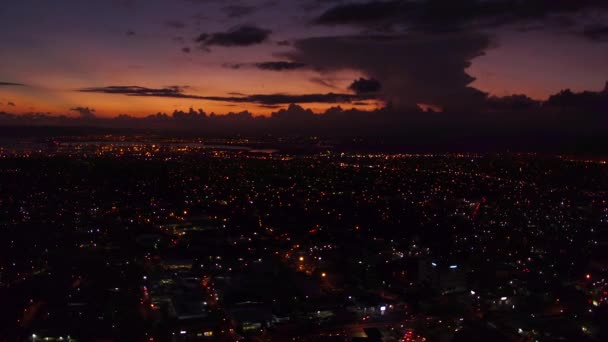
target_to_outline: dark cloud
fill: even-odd
[[[192,50],[188,47],[183,47],[182,50],[182,52],[186,53],[190,53],[191,51]]]
[[[14,102],[9,102],[11,101],[7,102],[7,105],[10,106],[15,107],[16,106]]]
[[[486,94],[470,86],[474,79],[466,72],[473,59],[484,54],[487,49],[495,47],[494,38],[485,29],[511,24],[539,29],[545,27],[567,27],[572,31],[584,15],[595,18],[603,16],[608,7],[608,1],[590,0],[573,1],[565,0],[461,0],[394,0],[390,1],[345,2],[329,8],[316,19],[316,24],[329,25],[355,25],[364,28],[367,33],[348,37],[326,37],[302,39],[294,43],[295,51],[285,54],[291,60],[308,64],[312,68],[329,72],[339,69],[354,69],[381,82],[385,100],[399,107],[421,103],[443,107],[473,107],[485,105]],[[586,28],[584,34],[591,39],[598,40],[608,37],[608,27],[601,25]],[[512,98],[513,103],[490,103],[495,106],[516,105],[525,105]],[[381,36],[371,32],[384,32]],[[591,14],[594,9],[599,13]]]
[[[358,3],[342,4],[335,7],[331,8],[324,13],[317,19],[317,23],[322,24],[363,24],[391,19],[403,14],[406,9],[410,9],[415,6],[401,1],[372,1],[374,2]]]
[[[334,93],[318,94],[266,94],[240,95],[227,97],[217,96],[202,96],[183,93],[187,87],[176,86],[161,88],[148,88],[136,86],[109,86],[107,87],[97,87],[81,89],[79,91],[84,92],[88,92],[110,94],[116,94],[130,96],[153,97],[160,97],[192,99],[238,103],[250,103],[270,105],[297,103],[346,103],[359,100],[374,99],[375,95],[364,94],[358,95]]]
[[[175,20],[170,20],[165,23],[166,26],[176,29],[181,29],[186,27],[186,25],[183,21]]]
[[[489,110],[508,111],[521,110],[525,110],[540,107],[541,103],[540,101],[536,101],[525,95],[510,95],[512,96],[498,97],[489,97],[486,101],[486,105]]]
[[[584,29],[583,34],[586,37],[590,39],[599,41],[600,40],[604,40],[608,39],[608,25],[596,25],[594,26],[589,26]]]
[[[376,96],[368,95],[357,95],[333,93],[329,93],[325,94],[315,94],[293,95],[280,94],[260,95],[250,95],[246,97],[247,101],[245,102],[251,102],[265,104],[283,104],[298,103],[302,104],[307,103],[345,103],[365,99],[374,99]]]
[[[228,17],[233,18],[238,18],[249,15],[256,11],[257,8],[253,6],[239,5],[231,5],[224,7],[223,10],[227,15]]]
[[[374,79],[368,79],[360,78],[352,82],[348,89],[353,91],[358,94],[375,93],[381,90],[381,83]]]
[[[162,88],[150,88],[135,86],[108,86],[106,87],[96,87],[80,89],[80,92],[100,93],[111,94],[120,94],[132,96],[147,96],[170,97],[182,97],[184,88],[186,87],[174,86]]]
[[[260,105],[260,107],[265,108],[274,109],[278,109],[283,107],[285,105]]]
[[[77,112],[80,116],[81,118],[86,119],[91,119],[96,118],[95,111],[94,109],[87,107],[73,107],[75,108],[70,108],[70,112],[71,111]]]
[[[0,86],[25,86],[24,84],[18,83],[8,82],[4,82],[0,81]]]
[[[204,33],[198,36],[195,41],[199,43],[204,47],[213,46],[222,46],[226,47],[245,46],[260,44],[267,40],[272,31],[253,26],[246,25],[238,27],[226,32],[218,32],[210,34]]]
[[[608,9],[608,2],[601,0],[462,0],[457,1],[449,0],[434,0],[404,1],[376,1],[342,4],[329,9],[316,20],[317,24],[334,25],[344,24],[368,26],[393,24],[405,26],[414,29],[434,32],[459,30],[465,28],[501,25],[533,20],[544,19],[551,15],[560,15],[576,13],[585,10]]]
[[[310,79],[311,82],[324,86],[328,88],[336,89],[337,87],[331,80],[319,77],[315,77]]]
[[[287,46],[291,45],[291,42],[287,40],[281,40],[283,41],[278,41],[275,43],[279,46]]]
[[[382,83],[384,100],[400,107],[410,107],[418,103],[433,104],[443,106],[470,106],[482,102],[486,95],[468,86],[474,79],[464,71],[471,65],[472,59],[483,54],[486,49],[491,45],[489,37],[482,34],[461,32],[441,35],[419,33],[403,35],[368,36],[364,35],[310,38],[295,41],[295,50],[284,55],[291,60],[305,63],[311,67],[323,71],[348,70],[357,70]]]
[[[606,113],[608,110],[608,81],[605,88],[602,92],[596,92],[586,91],[578,93],[573,92],[569,89],[564,90],[554,95],[550,96],[548,100],[545,102],[545,106],[564,109],[575,109],[595,110],[600,109]]]
[[[128,36],[135,36],[136,34],[136,32],[132,30],[128,30],[125,34]]]
[[[305,68],[307,64],[295,62],[275,61],[270,61],[268,62],[264,62],[256,63],[255,66],[261,70],[280,71],[288,71]]]
[[[261,70],[272,71],[291,71],[301,69],[306,67],[306,64],[302,63],[295,62],[281,61],[266,61],[268,62],[248,63],[228,63],[221,65],[225,68],[236,70],[246,67],[253,67]]]
[[[301,106],[292,104],[285,108],[277,104],[260,104],[268,108],[282,107],[267,117],[257,117],[247,111],[218,115],[200,110],[176,111],[171,114],[159,113],[140,118],[123,115],[109,119],[84,116],[74,117],[36,113],[20,115],[0,112],[0,125],[13,127],[17,125],[128,128],[190,131],[199,134],[244,134],[251,135],[274,134],[282,136],[299,135],[315,135],[334,139],[363,137],[396,143],[409,149],[452,151],[489,151],[508,150],[515,151],[596,152],[604,154],[608,151],[608,144],[604,138],[608,125],[608,118],[605,114],[608,101],[608,87],[605,91],[576,93],[566,90],[554,95],[549,100],[539,104],[522,95],[488,99],[486,107],[480,107],[477,111],[459,110],[449,110],[431,115],[417,108],[399,109],[390,106],[371,111],[334,107],[317,114]],[[86,107],[80,111],[92,111]]]

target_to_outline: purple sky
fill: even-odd
[[[440,108],[463,105],[476,95],[475,89],[496,96],[525,94],[540,101],[563,89],[600,91],[608,77],[608,33],[604,25],[607,8],[604,1],[554,1],[535,0],[525,1],[506,0],[426,1],[329,1],[99,0],[5,0],[0,11],[0,39],[3,43],[0,57],[0,110],[13,113],[44,112],[55,114],[76,114],[73,108],[91,108],[100,116],[130,115],[141,116],[151,113],[200,108],[218,113],[247,110],[256,114],[269,114],[294,102],[320,113],[333,105],[372,111],[389,102],[396,105],[427,104]],[[351,85],[360,78],[377,81],[380,89],[360,89]]]

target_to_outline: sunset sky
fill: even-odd
[[[601,91],[608,77],[608,10],[606,1],[426,0],[367,2],[363,1],[301,0],[282,1],[158,0],[4,0],[0,8],[0,111],[19,114],[33,112],[76,115],[85,108],[99,116],[129,115],[134,116],[192,108],[219,113],[249,111],[257,115],[266,115],[292,103],[321,112],[332,106],[373,110],[389,102],[398,105],[425,104],[440,107],[461,105],[475,89],[496,97],[523,93],[534,99],[543,100],[563,89]]]

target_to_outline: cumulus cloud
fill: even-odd
[[[75,108],[70,108],[70,112],[71,111],[77,112],[80,116],[81,118],[86,119],[91,119],[96,118],[95,111],[96,110],[88,107],[73,107]]]
[[[377,1],[340,2],[321,13],[313,22],[319,25],[349,25],[363,28],[366,33],[350,36],[307,38],[294,42],[295,51],[285,54],[290,60],[308,64],[311,68],[323,70],[327,73],[341,69],[354,69],[381,82],[385,100],[399,107],[407,107],[421,103],[443,107],[475,107],[483,105],[486,94],[470,86],[474,80],[466,71],[474,58],[482,55],[490,48],[497,46],[493,36],[488,33],[502,26],[516,24],[537,28],[572,25],[568,30],[574,30],[584,16],[597,19],[608,16],[608,2],[600,0],[583,0],[579,1],[559,0],[552,1],[540,0],[391,0]],[[583,33],[587,38],[598,41],[608,38],[608,26],[601,24],[586,27]],[[494,107],[531,105],[520,97],[506,100],[488,102]]]
[[[547,106],[565,109],[576,109],[595,110],[600,109],[605,112],[608,112],[608,83],[607,81],[605,90],[602,92],[596,92],[586,91],[578,93],[572,92],[569,88],[549,97],[545,104]]]
[[[381,90],[381,83],[374,79],[370,79],[360,78],[357,80],[353,81],[349,87],[349,89],[353,91],[358,94],[373,93],[377,92]]]
[[[489,98],[485,106],[476,111],[460,110],[449,110],[431,115],[417,108],[400,109],[389,106],[373,111],[366,111],[333,107],[322,113],[316,113],[299,105],[292,104],[285,108],[276,104],[264,104],[268,108],[282,107],[267,117],[256,117],[250,111],[234,112],[218,115],[200,110],[176,111],[171,114],[159,113],[140,118],[123,115],[113,118],[97,118],[84,115],[76,117],[50,115],[43,113],[33,113],[22,115],[0,113],[0,125],[13,127],[17,125],[44,126],[76,126],[153,129],[189,131],[206,134],[258,134],[295,135],[311,134],[329,137],[333,139],[360,137],[380,138],[384,141],[391,141],[411,149],[468,151],[484,149],[493,151],[505,149],[519,151],[608,152],[608,142],[604,139],[608,124],[608,119],[605,115],[608,102],[608,89],[598,92],[584,92],[578,93],[566,90],[541,103],[536,102],[523,95]],[[85,107],[73,109],[86,112],[91,110]]]
[[[540,107],[541,103],[540,101],[537,101],[525,95],[509,95],[511,96],[498,97],[494,96],[490,97],[486,100],[486,107],[490,110],[506,111],[523,110],[531,109]]]
[[[239,46],[249,46],[264,43],[269,37],[272,31],[249,25],[244,25],[232,29],[226,32],[204,33],[198,36],[195,40],[196,42],[201,44],[203,47],[214,46],[232,47]]]
[[[295,50],[284,55],[291,60],[304,63],[313,68],[329,72],[340,70],[357,70],[382,83],[383,95],[385,100],[397,106],[408,107],[420,103],[458,107],[475,105],[485,98],[485,94],[468,86],[475,80],[464,71],[470,66],[472,59],[483,54],[491,44],[489,37],[482,34],[467,32],[439,35],[418,33],[395,35],[364,35],[324,37],[302,39],[295,42]]]

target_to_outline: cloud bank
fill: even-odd
[[[249,46],[264,43],[269,37],[272,31],[249,25],[247,25],[236,27],[226,32],[206,33],[201,34],[194,40],[203,47],[217,46],[228,47]]]
[[[472,59],[481,55],[491,44],[489,38],[482,34],[466,32],[438,35],[419,33],[391,35],[360,35],[308,38],[295,41],[295,50],[284,55],[291,60],[304,63],[322,71],[351,70],[359,70],[370,78],[377,80],[382,84],[384,100],[395,106],[406,108],[419,103],[426,103],[457,108],[476,106],[485,99],[485,94],[469,86],[475,80],[464,71],[471,65]]]
[[[86,107],[73,108],[81,114],[77,117],[69,116],[54,116],[42,113],[33,113],[22,115],[0,113],[0,126],[83,126],[105,128],[122,128],[172,130],[204,135],[232,135],[236,134],[289,136],[314,135],[331,138],[367,137],[382,141],[396,142],[408,149],[467,150],[494,150],[594,152],[608,153],[608,143],[604,137],[608,127],[608,86],[605,91],[579,93],[565,90],[553,95],[546,101],[535,101],[523,95],[486,98],[476,111],[450,109],[443,112],[424,111],[418,107],[404,108],[387,107],[373,111],[365,111],[333,107],[322,113],[317,114],[298,105],[292,105],[274,112],[268,117],[256,117],[249,111],[219,115],[201,110],[176,111],[171,114],[159,113],[140,118],[122,115],[112,118],[101,118],[88,115],[92,110]]]
[[[344,103],[356,101],[374,99],[375,96],[367,94],[351,94],[337,93],[315,94],[260,94],[233,96],[206,96],[189,94],[184,92],[189,87],[174,86],[162,88],[149,88],[137,86],[108,86],[104,87],[94,87],[79,89],[80,92],[98,93],[131,96],[148,97],[161,97],[191,99],[237,103],[245,103],[269,105],[273,105],[297,103]]]

